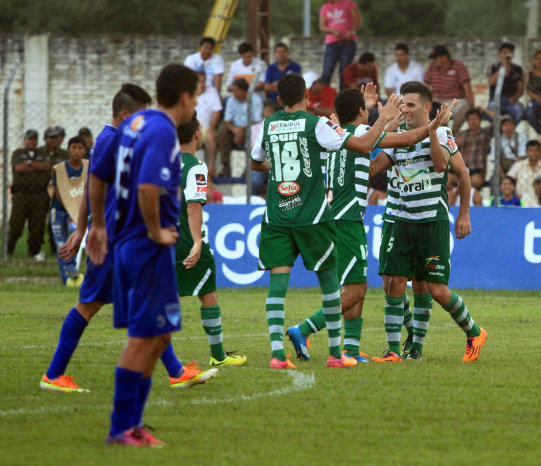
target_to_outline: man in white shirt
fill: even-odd
[[[526,148],[528,140],[526,134],[516,131],[516,124],[512,116],[508,114],[502,115],[500,120],[501,130],[501,144],[500,167],[500,175],[503,177],[517,160],[525,159],[527,155]],[[493,163],[495,159],[495,142],[493,138],[490,148],[489,159]]]
[[[423,82],[424,71],[422,66],[416,61],[410,60],[409,55],[409,48],[407,44],[403,43],[398,43],[395,47],[395,64],[392,65],[386,70],[384,84],[386,94],[388,98],[392,94],[400,94],[400,88],[405,82],[414,81],[418,81]]]
[[[209,175],[214,177],[215,171],[215,161],[217,149],[216,130],[220,121],[221,113],[223,108],[220,97],[217,91],[214,87],[207,87],[205,74],[202,70],[199,74],[199,93],[196,106],[195,108],[200,122],[203,134],[203,142],[206,155],[206,161],[208,168]]]
[[[224,62],[221,55],[213,54],[213,52],[216,42],[214,38],[210,37],[203,37],[200,42],[200,51],[189,55],[184,61],[184,65],[196,71],[204,71],[206,78],[206,86],[215,88],[219,95],[221,92],[222,79],[224,71]]]
[[[238,53],[242,57],[231,63],[227,83],[227,90],[231,92],[233,83],[236,79],[244,78],[250,85],[259,71],[258,82],[255,89],[262,99],[265,99],[264,90],[266,71],[267,66],[264,61],[254,55],[254,50],[252,45],[246,42],[239,44]]]

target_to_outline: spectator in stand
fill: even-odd
[[[221,93],[222,79],[224,71],[224,62],[221,55],[213,53],[216,43],[215,39],[211,37],[203,37],[200,42],[200,50],[188,56],[184,61],[184,65],[196,71],[203,71],[206,76],[206,86],[215,88],[220,95]]]
[[[394,55],[395,63],[386,69],[384,84],[386,96],[388,97],[393,94],[400,94],[400,88],[405,82],[414,81],[423,81],[424,73],[423,67],[416,61],[410,60],[409,49],[408,45],[404,43],[398,43],[395,47]]]
[[[534,194],[533,182],[537,177],[541,175],[541,144],[536,140],[531,140],[527,143],[526,150],[527,158],[523,160],[519,160],[513,163],[507,174],[516,180],[516,194],[521,197],[523,197],[527,194]]]
[[[61,147],[65,138],[66,134],[65,129],[61,126],[55,126],[54,129],[56,129],[59,133],[60,140],[59,143],[59,147]]]
[[[231,176],[231,171],[229,163],[231,150],[236,146],[242,146],[245,142],[245,137],[247,129],[247,124],[248,92],[249,84],[245,79],[241,78],[233,82],[232,91],[232,96],[227,100],[225,110],[224,123],[223,127],[218,136],[218,144],[221,154],[222,170],[219,176],[223,177],[227,177]],[[256,93],[252,97],[252,124],[261,121],[263,109],[263,104],[260,97]]]
[[[458,185],[459,181],[455,174],[451,171],[448,171],[447,192],[448,190],[448,202],[449,206],[460,206],[460,194]],[[482,206],[483,202],[481,194],[477,182],[475,187],[473,181],[471,184],[470,202],[470,206]],[[481,170],[475,171],[477,177],[482,179]],[[471,181],[474,172],[472,171],[470,174],[470,179]],[[481,181],[481,186],[483,185],[483,181]]]
[[[351,0],[327,0],[327,3],[321,7],[319,15],[319,23],[320,31],[326,33],[325,40],[325,49],[322,78],[323,84],[330,85],[333,73],[337,63],[339,62],[340,91],[346,87],[344,80],[344,74],[346,66],[352,62],[355,54],[357,38],[356,33],[362,22],[362,16],[356,4]]]
[[[347,66],[343,76],[345,87],[359,89],[364,85],[369,83],[373,83],[379,88],[377,67],[375,63],[375,55],[369,52],[365,52],[360,57],[358,62]]]
[[[495,64],[490,67],[489,72],[490,98],[488,108],[492,110],[495,108],[495,89],[499,73],[501,67],[505,67],[505,75],[501,95],[501,113],[507,113],[511,115],[517,123],[521,120],[524,108],[519,100],[524,91],[523,72],[522,68],[512,62],[515,48],[514,44],[505,42],[500,45],[499,54],[500,63]]]
[[[508,115],[502,115],[500,122],[502,135],[501,140],[500,167],[501,176],[507,174],[513,163],[520,159],[524,159],[526,155],[527,136],[524,134],[517,131],[515,122],[512,116]],[[495,157],[495,141],[493,140],[491,144],[489,160],[494,163]]]
[[[526,78],[526,86],[527,94],[531,98],[525,111],[525,117],[537,134],[541,134],[541,49],[539,49],[534,53],[532,66]]]
[[[215,176],[215,163],[217,148],[217,140],[216,133],[220,120],[223,108],[219,94],[215,88],[206,86],[206,78],[204,72],[199,72],[199,94],[197,98],[197,106],[195,107],[201,126],[203,134],[203,143],[205,151],[209,177]]]
[[[275,47],[275,54],[276,62],[268,66],[265,78],[265,86],[264,88],[267,93],[267,98],[277,101],[278,96],[277,87],[277,83],[282,76],[289,73],[301,74],[301,66],[297,63],[289,59],[290,51],[286,44],[279,42]]]
[[[424,78],[425,83],[433,90],[434,101],[442,104],[446,103],[450,104],[454,99],[458,99],[458,104],[453,111],[453,123],[452,130],[456,135],[463,123],[468,109],[474,107],[474,98],[471,86],[471,79],[468,70],[460,60],[452,59],[448,49],[445,45],[436,45],[431,53],[429,57],[432,61],[425,73]]]
[[[487,168],[487,161],[490,148],[490,142],[493,135],[493,125],[483,128],[481,126],[481,121],[484,110],[480,108],[472,108],[467,111],[466,118],[468,129],[460,131],[456,137],[456,143],[462,155],[465,164],[469,170],[480,169],[486,174]]]
[[[336,89],[324,84],[317,73],[313,71],[309,71],[303,74],[303,75],[309,94],[307,105],[307,111],[316,115],[321,116],[330,117],[331,113],[335,113],[334,101],[337,94]]]
[[[522,199],[522,203],[524,207],[541,207],[541,175],[538,175],[533,182],[533,193],[527,193]]]
[[[22,235],[26,221],[28,221],[28,236],[27,240],[28,252],[28,257],[32,258],[37,261],[45,260],[45,254],[41,250],[44,234],[47,213],[49,205],[49,197],[47,193],[47,187],[50,177],[50,162],[47,153],[37,151],[38,132],[31,129],[25,132],[23,148],[15,150],[12,156],[13,179],[11,188],[12,200],[12,207],[9,222],[8,244],[7,251],[9,255],[13,254],[17,241]]]
[[[207,199],[206,203],[209,204],[223,204],[223,193],[219,191],[214,189],[214,187],[213,182],[211,177],[208,177],[207,182]]]
[[[521,199],[515,194],[516,187],[516,183],[515,179],[507,175],[502,178],[500,185],[500,197],[496,200],[491,197],[491,206],[496,206],[500,207],[505,206],[521,207],[522,205]]]
[[[82,127],[84,128],[79,129],[78,134],[84,141],[86,148],[87,149],[84,158],[89,160],[90,152],[94,143],[92,133],[90,129],[86,127]]]
[[[264,61],[255,56],[254,50],[252,45],[246,42],[239,44],[238,52],[242,57],[231,63],[229,73],[227,84],[227,90],[231,92],[233,83],[236,79],[244,78],[250,85],[258,72],[261,72],[255,89],[259,95],[263,100],[265,97],[264,92],[266,72],[267,67]]]
[[[78,217],[78,213],[83,197],[84,185],[87,178],[89,161],[82,159],[87,149],[84,140],[77,135],[69,140],[68,144],[69,160],[52,166],[53,177],[51,183],[52,200],[50,214],[50,218],[57,249],[64,245],[68,238],[76,229],[75,221]],[[75,257],[65,260],[58,256],[58,262],[62,281],[65,286],[80,286],[84,277],[78,271]]]

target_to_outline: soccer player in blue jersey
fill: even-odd
[[[174,246],[178,237],[176,223],[180,208],[180,150],[175,127],[192,119],[196,102],[197,74],[183,65],[173,64],[163,68],[156,81],[157,108],[136,113],[121,124],[107,153],[92,166],[90,180],[90,202],[93,214],[93,224],[88,235],[88,255],[97,266],[103,263],[108,252],[108,240],[105,221],[105,201],[108,184],[114,181],[117,199],[114,245],[114,327],[128,329],[128,338],[115,371],[115,390],[109,435],[106,443],[159,446],[164,445],[143,426],[142,416],[151,385],[151,378],[156,362],[170,342],[172,332],[180,330],[180,307],[177,290]]]

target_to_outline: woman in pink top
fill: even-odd
[[[355,54],[357,37],[355,33],[360,26],[362,21],[362,16],[356,4],[351,0],[327,0],[327,3],[322,6],[320,10],[320,30],[326,34],[325,39],[325,50],[322,77],[321,80],[324,84],[329,85],[337,62],[340,61],[339,71],[340,75],[340,90],[344,89],[344,85],[343,76],[345,67],[351,63]]]

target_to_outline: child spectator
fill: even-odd
[[[52,202],[50,212],[50,220],[57,249],[64,245],[68,238],[76,230],[76,224],[74,220],[78,218],[78,210],[81,203],[84,190],[84,184],[87,176],[89,160],[83,160],[86,150],[85,142],[81,137],[77,136],[70,139],[68,143],[69,160],[53,165],[51,186]],[[81,286],[84,276],[77,270],[76,257],[65,261],[58,255],[58,262],[62,281],[65,286]]]
[[[507,175],[502,178],[500,185],[500,192],[501,194],[497,200],[496,200],[491,197],[491,206],[496,206],[500,207],[505,206],[515,206],[519,207],[522,206],[521,199],[515,195],[516,185],[515,179]]]
[[[509,170],[508,174],[517,180],[516,187],[517,196],[518,195],[522,197],[528,193],[533,194],[533,181],[537,176],[541,175],[541,144],[536,140],[532,140],[527,143],[526,151],[527,159],[516,161]]]

